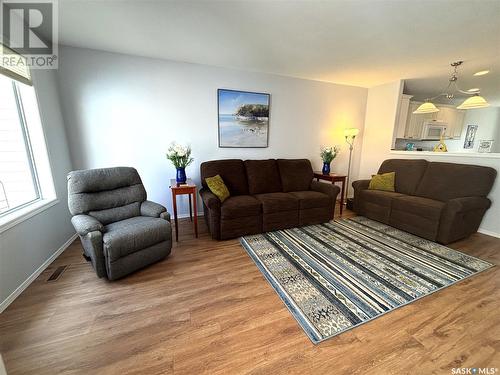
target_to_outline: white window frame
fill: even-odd
[[[42,183],[39,175],[32,142],[30,136],[30,128],[27,122],[22,99],[19,87],[20,83],[11,77],[7,76],[12,82],[15,100],[21,125],[24,142],[28,158],[28,162],[36,194],[36,198],[19,206],[0,213],[0,233],[1,233],[57,204],[59,201],[56,194],[45,134],[43,127],[42,112],[39,103],[37,91],[34,85],[33,86],[36,104],[38,109],[38,114],[40,121],[40,138],[38,142],[43,143],[43,148],[45,153],[44,158],[45,170],[44,183]]]

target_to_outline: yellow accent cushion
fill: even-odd
[[[368,189],[373,190],[377,190],[395,192],[395,172],[386,173],[377,175],[373,175],[369,185]]]
[[[226,199],[230,197],[230,193],[223,180],[220,175],[215,175],[217,176],[205,178],[205,180],[211,192],[218,197],[222,204]]]

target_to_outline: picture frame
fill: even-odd
[[[475,137],[477,132],[478,126],[479,125],[468,125],[463,148],[466,149],[472,149],[474,146]]]
[[[267,93],[227,89],[217,89],[218,130],[218,144],[219,148],[267,148],[269,145],[269,131],[271,95]]]
[[[494,140],[480,140],[479,143],[478,152],[481,153],[490,153],[492,149],[492,147]]]

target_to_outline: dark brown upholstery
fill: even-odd
[[[313,170],[310,161],[306,159],[279,159],[277,160],[283,191],[286,192],[309,190],[313,176]]]
[[[336,199],[340,190],[338,186],[327,183],[312,181],[313,175],[312,168],[309,160],[303,159],[289,160],[285,159],[275,160],[251,160],[244,161],[234,160],[219,160],[201,163],[201,177],[203,188],[200,192],[206,221],[211,234],[214,239],[227,239],[245,235],[252,234],[305,225],[327,222],[333,218]],[[205,179],[217,174],[221,175],[232,195],[222,203],[206,186]]]
[[[299,208],[299,199],[289,193],[278,192],[274,193],[260,194],[254,196],[262,205],[262,213],[270,213],[295,210],[296,212]]]
[[[256,216],[261,214],[261,205],[259,201],[254,197],[249,195],[242,195],[240,196],[232,196],[226,199],[221,205],[221,217],[225,219],[226,218],[236,218],[248,216]]]
[[[445,201],[455,198],[466,197],[486,197],[490,191],[496,176],[496,171],[492,168],[482,166],[447,163],[429,163],[428,167],[415,195]]]
[[[306,209],[322,207],[328,206],[332,203],[330,197],[323,193],[315,191],[297,191],[299,192],[294,192],[288,193],[296,197],[299,201],[300,209]]]
[[[249,194],[255,195],[256,194],[281,192],[282,190],[281,181],[277,164],[275,159],[271,159],[267,160],[248,160],[244,161],[248,180]]]
[[[428,166],[428,161],[420,159],[413,160],[403,159],[388,159],[383,162],[378,170],[378,174],[381,174],[391,172],[395,172],[395,191],[401,193],[410,195],[414,194]]]
[[[361,190],[358,198],[362,201],[362,206],[361,210],[364,212],[369,212],[372,219],[388,224],[390,216],[393,198],[404,196],[403,194],[399,193],[385,191],[371,190]]]
[[[484,215],[491,204],[490,200],[486,198],[492,187],[497,173],[493,168],[471,165],[431,162],[420,160],[393,159],[384,161],[378,173],[396,172],[396,193],[368,190],[369,180],[361,180],[353,182],[354,194],[354,208],[357,213],[422,237],[445,244],[464,238],[477,231]]]
[[[249,193],[245,168],[242,160],[236,159],[229,159],[225,160],[203,162],[200,166],[201,176],[203,176],[202,181],[202,186],[206,189],[207,187],[205,179],[208,177],[212,177],[218,174],[221,176],[231,195],[245,195]]]

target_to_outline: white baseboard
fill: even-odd
[[[0,313],[2,313],[22,292],[43,272],[63,251],[77,238],[77,234],[75,233],[55,252],[37,269],[16,289],[3,301],[0,304]]]
[[[480,233],[495,237],[500,238],[500,233],[498,233],[488,230],[480,228],[478,230],[479,234]]]
[[[186,214],[180,214],[178,215],[178,219],[190,218],[189,213]],[[198,212],[197,216],[199,217],[204,215],[203,210],[202,212]],[[171,216],[171,219],[173,222],[174,218],[173,213],[171,212],[169,212]]]

